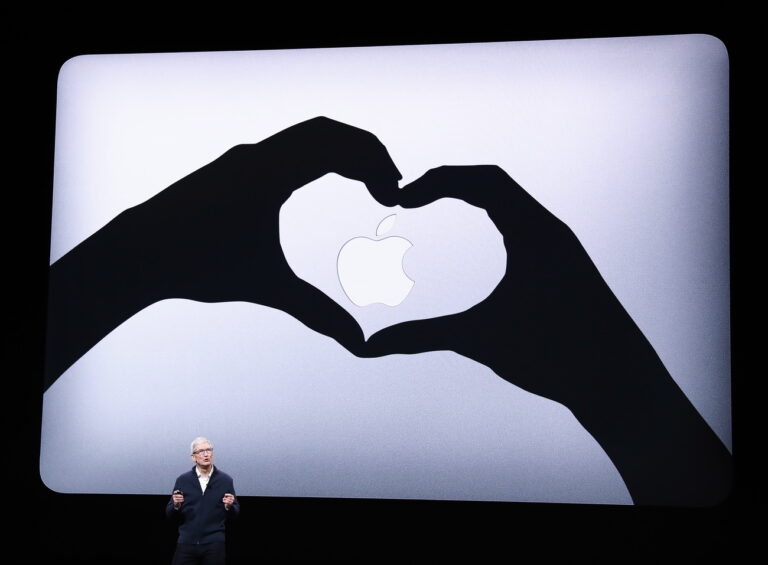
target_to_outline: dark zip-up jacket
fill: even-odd
[[[225,526],[228,521],[235,518],[239,513],[240,507],[236,497],[230,509],[226,510],[222,499],[226,493],[236,495],[231,477],[214,466],[212,474],[203,494],[194,466],[191,471],[184,473],[177,478],[173,490],[182,490],[184,501],[179,509],[174,509],[172,497],[166,508],[166,516],[179,520],[179,536],[177,542],[183,544],[200,544],[225,541]]]

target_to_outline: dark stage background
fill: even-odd
[[[544,504],[358,500],[242,498],[242,519],[228,534],[231,563],[301,559],[341,558],[364,562],[385,558],[415,562],[455,557],[462,561],[506,560],[544,562],[582,557],[590,561],[641,562],[689,561],[699,557],[734,557],[757,536],[757,523],[746,516],[753,510],[764,508],[764,495],[756,489],[756,446],[762,440],[753,428],[757,372],[745,370],[744,319],[742,244],[749,238],[741,219],[745,204],[743,141],[746,116],[748,35],[732,29],[717,15],[707,22],[615,28],[608,25],[514,25],[502,31],[483,24],[462,30],[433,21],[426,29],[379,22],[371,29],[368,17],[355,28],[326,27],[290,32],[279,31],[285,22],[250,19],[248,25],[231,26],[240,14],[191,26],[157,22],[152,14],[130,14],[137,27],[114,29],[119,13],[106,19],[90,13],[89,25],[58,25],[55,32],[31,24],[28,18],[9,18],[4,43],[9,69],[5,83],[7,136],[5,198],[6,253],[10,251],[12,265],[3,274],[13,291],[5,297],[12,314],[6,317],[6,377],[13,385],[5,397],[13,415],[4,435],[6,517],[20,530],[6,539],[19,555],[18,562],[51,563],[63,558],[76,563],[170,563],[176,534],[164,517],[165,496],[62,495],[49,491],[40,481],[38,467],[42,386],[46,279],[53,162],[56,77],[62,62],[75,55],[89,53],[219,50],[541,39],[709,32],[724,41],[731,55],[732,85],[733,320],[734,456],[736,483],[731,497],[717,508],[695,509]],[[142,453],[126,452],[123,463],[142,473]],[[11,487],[21,477],[22,489]]]

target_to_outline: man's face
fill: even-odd
[[[203,468],[208,468],[212,464],[213,456],[213,450],[210,444],[206,442],[207,443],[195,444],[192,456],[193,461],[199,466]]]

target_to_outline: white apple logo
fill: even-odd
[[[337,261],[337,269],[339,281],[348,298],[356,305],[361,307],[377,303],[393,306],[401,304],[413,287],[414,283],[405,273],[402,266],[404,253],[413,245],[406,239],[396,236],[379,239],[373,239],[361,236],[349,240],[339,251]],[[384,218],[377,227],[376,236],[380,237],[390,230],[394,224],[397,215],[393,214]]]

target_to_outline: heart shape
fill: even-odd
[[[378,330],[401,322],[436,317],[461,312],[484,300],[500,282],[506,270],[506,252],[501,235],[485,211],[454,198],[444,198],[419,208],[387,207],[375,201],[362,184],[331,173],[297,190],[283,205],[280,212],[280,243],[288,263],[297,276],[324,292],[355,318],[367,338]],[[390,305],[380,302],[362,306],[355,304],[340,282],[338,271],[339,252],[345,244],[356,237],[366,238],[373,249],[387,238],[403,238],[412,244],[403,257],[402,270],[415,284],[401,304]],[[393,225],[387,229],[379,224],[386,218]],[[387,280],[377,278],[386,292]],[[368,268],[382,267],[374,261]]]

